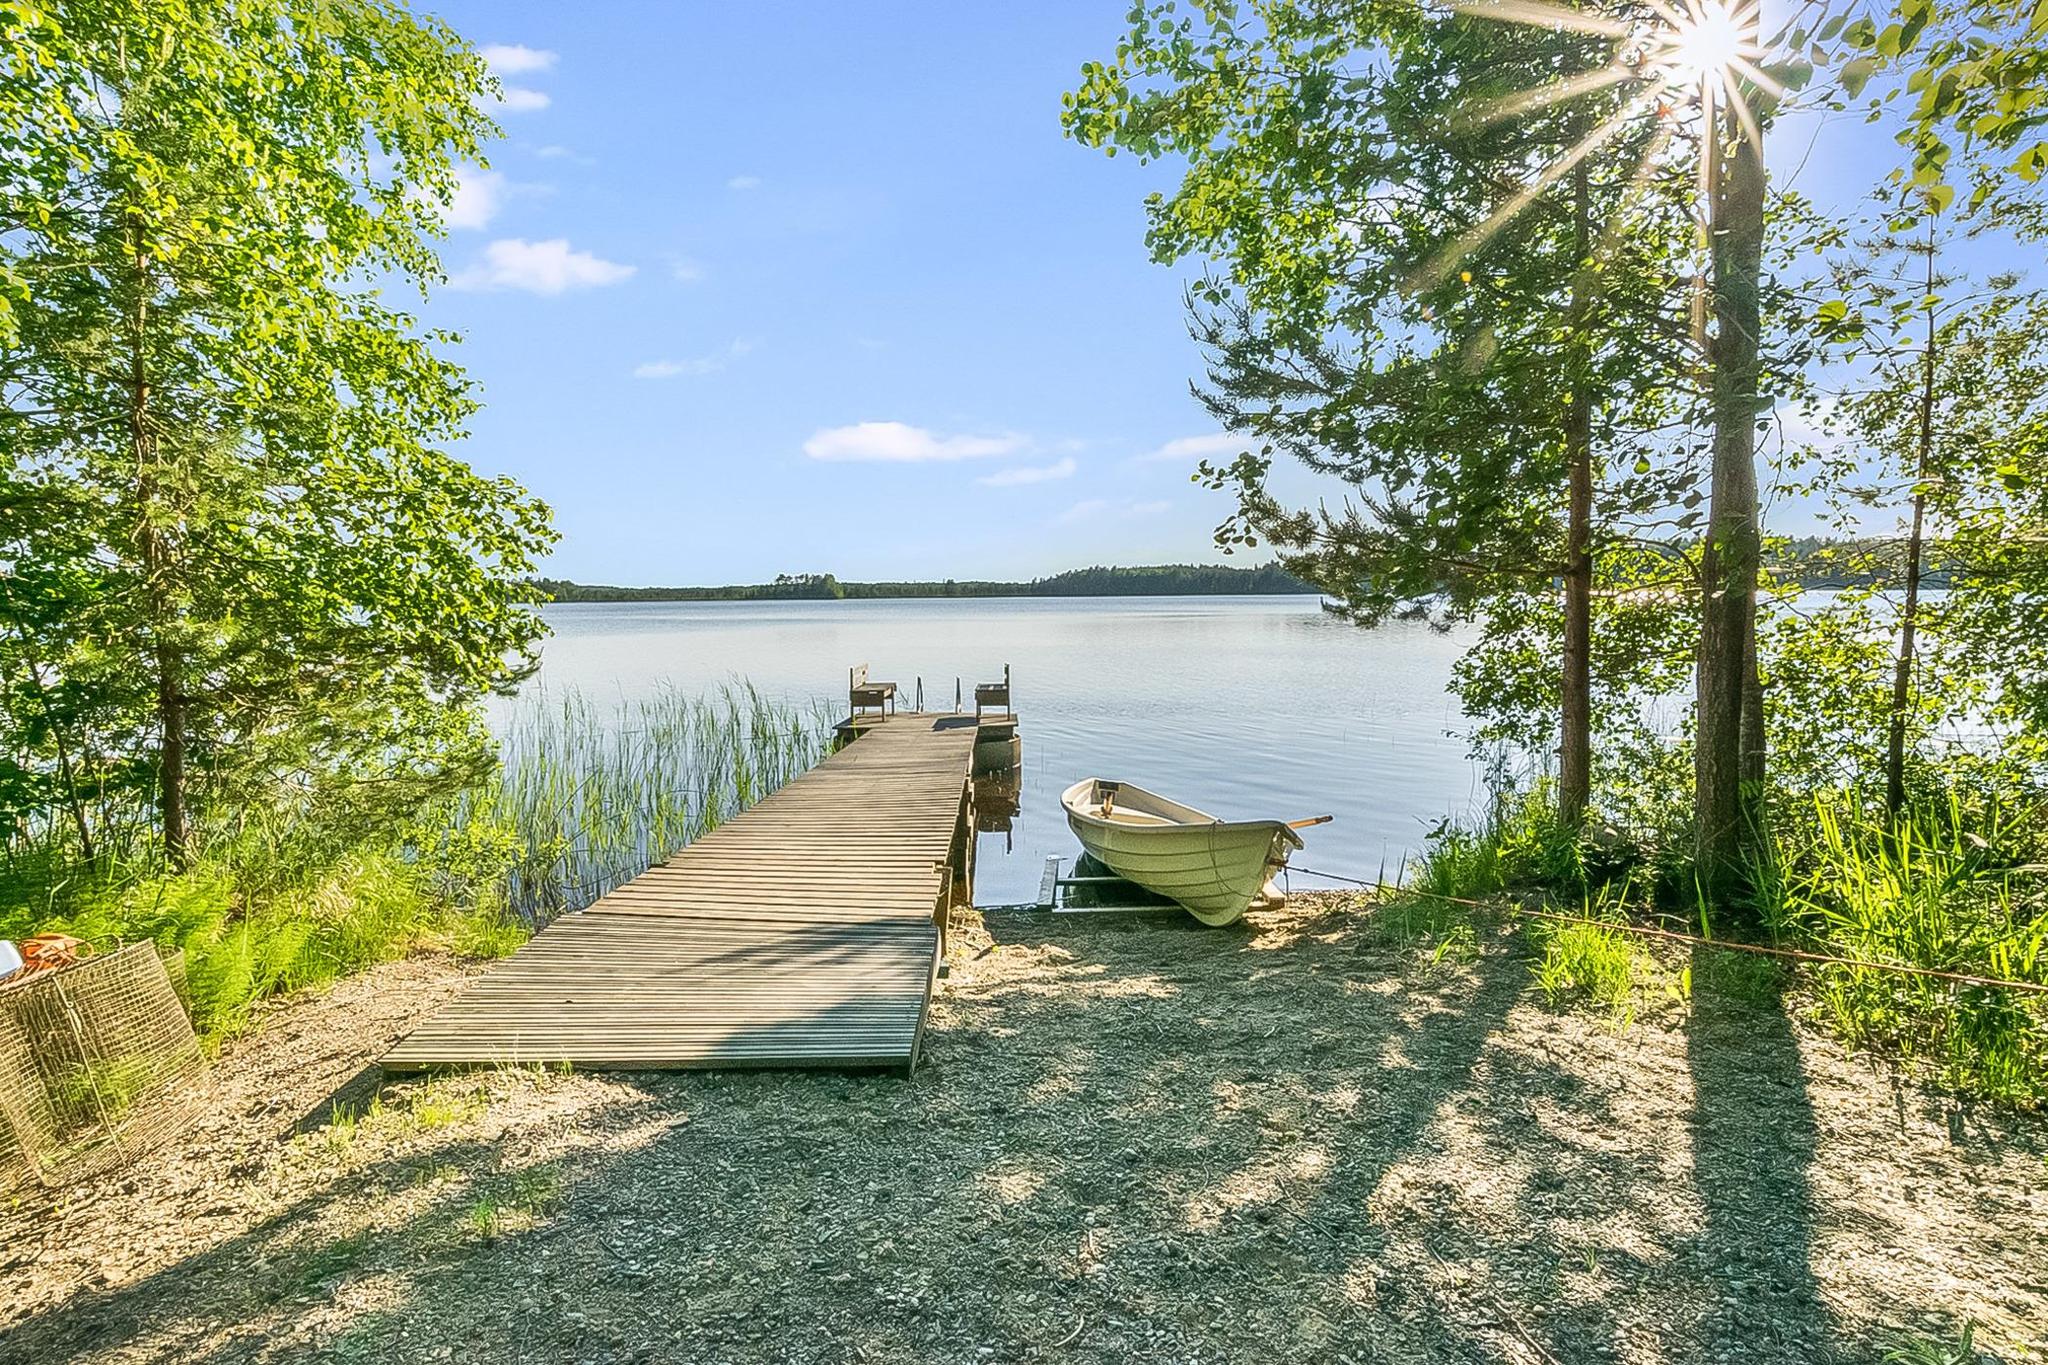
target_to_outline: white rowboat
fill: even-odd
[[[1126,880],[1178,902],[1202,923],[1217,927],[1236,921],[1255,900],[1278,897],[1268,886],[1269,879],[1303,843],[1288,823],[1276,820],[1225,821],[1128,783],[1089,778],[1070,786],[1061,796],[1070,827],[1088,853]]]

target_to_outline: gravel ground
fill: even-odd
[[[445,958],[393,964],[276,1008],[213,1068],[208,1118],[177,1144],[121,1175],[51,1197],[33,1191],[0,1216],[0,1361],[934,1361],[1874,1361],[1912,1332],[1953,1338],[1967,1319],[1987,1359],[2048,1361],[2048,1122],[1952,1106],[1848,1055],[1796,1022],[1797,1001],[1658,1000],[1629,1023],[1544,1007],[1513,935],[1486,933],[1466,961],[1441,962],[1380,937],[1363,902],[1330,895],[1214,932],[1182,919],[1075,921],[997,914],[959,930],[917,1079],[790,1074],[627,1076],[509,1071],[380,1084],[370,1059],[477,969]]]

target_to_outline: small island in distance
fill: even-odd
[[[851,582],[829,574],[784,574],[770,583],[705,587],[631,587],[581,584],[565,580],[535,579],[535,586],[557,603],[672,601],[830,600],[907,598],[1061,597],[1316,594],[1318,590],[1274,564],[1250,568],[1180,564],[1076,569],[1029,581],[962,580]]]

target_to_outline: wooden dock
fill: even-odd
[[[861,728],[859,738],[757,805],[582,911],[564,916],[403,1039],[382,1061],[392,1072],[500,1064],[563,1064],[586,1069],[803,1067],[915,1069],[948,908],[971,893],[974,831],[968,781],[978,729],[972,716],[903,713]]]

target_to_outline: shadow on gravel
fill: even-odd
[[[1735,999],[1714,990],[1697,990],[1687,1026],[1687,1056],[1695,1094],[1691,1122],[1694,1175],[1705,1219],[1693,1251],[1696,1274],[1711,1292],[1700,1326],[1700,1335],[1716,1359],[1766,1358],[1820,1362],[1839,1359],[1837,1327],[1821,1298],[1810,1260],[1817,1220],[1807,1177],[1816,1155],[1818,1135],[1799,1045],[1778,980],[1751,999]],[[1694,980],[1706,981],[1713,973],[1704,949],[1695,953]]]
[[[1608,1224],[1676,1196],[1660,1152],[1607,1141],[1612,1100],[1514,1013],[1526,990],[1526,963],[1499,940],[1441,968],[1372,940],[1363,916],[1330,913],[1231,932],[1131,933],[1109,926],[995,924],[979,956],[964,944],[927,1036],[929,1064],[913,1079],[786,1073],[571,1077],[540,1096],[558,1101],[494,1143],[468,1139],[341,1175],[245,1234],[121,1288],[87,1293],[0,1336],[0,1360],[58,1360],[89,1353],[202,1365],[220,1362],[483,1360],[838,1362],[1414,1361],[1601,1360],[1632,1354],[1629,1333],[1647,1329],[1664,1359],[1700,1359],[1687,1326],[1702,1312],[1727,1359],[1825,1360],[1830,1334],[1805,1258],[1813,1217],[1802,1174],[1816,1139],[1783,1011],[1699,1011],[1691,1053],[1701,1104],[1691,1132],[1706,1218],[1698,1244],[1651,1251],[1622,1295],[1577,1268],[1583,1246],[1625,1256]],[[407,1197],[419,1171],[442,1165],[462,1173]]]
[[[363,1249],[357,1239],[327,1237],[319,1227],[323,1217],[370,1192],[403,1188],[436,1166],[487,1168],[495,1155],[487,1143],[460,1140],[421,1154],[373,1164],[288,1206],[242,1234],[118,1288],[81,1290],[62,1306],[0,1332],[0,1362],[54,1362],[105,1354],[127,1359],[173,1358],[189,1362],[243,1358],[238,1354],[178,1352],[177,1340],[201,1328],[252,1322],[321,1291],[321,1282],[353,1267]],[[261,1333],[254,1332],[241,1345],[251,1348],[261,1343]]]
[[[381,1067],[372,1061],[341,1081],[336,1086],[304,1112],[292,1125],[289,1131],[296,1136],[331,1126],[338,1112],[360,1110],[376,1095],[385,1078]]]

